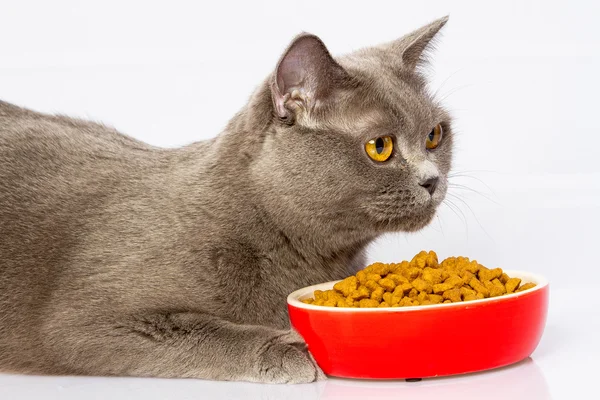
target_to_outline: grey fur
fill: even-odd
[[[325,377],[310,356],[302,339],[288,328],[285,296],[296,288],[344,277],[364,265],[363,248],[384,232],[418,230],[429,223],[446,192],[446,177],[451,165],[452,134],[449,115],[426,93],[425,82],[416,69],[415,53],[421,54],[446,18],[395,42],[367,49],[333,60],[318,37],[305,34],[297,37],[285,54],[297,53],[310,63],[280,61],[278,69],[258,89],[218,137],[177,149],[157,149],[102,125],[60,116],[45,115],[0,102],[0,369],[23,373],[179,377],[266,382],[309,382]],[[377,165],[364,152],[364,142],[379,135],[394,135],[397,150],[391,160]],[[424,146],[426,135],[441,121],[445,135],[438,149],[428,152]],[[432,198],[418,183],[438,174],[440,183]]]

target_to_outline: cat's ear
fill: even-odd
[[[332,93],[337,85],[347,79],[347,73],[333,58],[322,41],[315,35],[304,33],[295,38],[281,57],[272,78],[271,87],[273,102],[276,115],[282,120],[291,124],[300,112],[309,112],[320,102],[324,102]]]
[[[396,41],[389,44],[392,50],[400,54],[403,67],[410,70],[414,70],[420,63],[424,61],[426,51],[431,44],[433,39],[447,22],[450,17],[446,16],[430,23],[416,30]]]

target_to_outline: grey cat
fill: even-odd
[[[0,101],[0,369],[20,373],[178,377],[284,383],[309,382],[325,378],[299,335],[289,329],[285,299],[289,293],[303,286],[342,278],[364,266],[364,248],[384,232],[420,230],[430,222],[446,193],[453,139],[450,115],[427,93],[425,79],[419,71],[430,42],[447,21],[445,17],[419,29],[401,39],[334,59],[318,37],[301,33],[286,50],[272,74],[258,88],[247,104],[216,138],[176,149],[161,149],[142,143],[103,125],[64,117],[45,115]],[[393,153],[384,160],[373,160],[365,146],[382,155],[386,136],[393,144]],[[437,148],[428,146],[437,134]]]

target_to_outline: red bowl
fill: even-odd
[[[291,293],[287,299],[291,326],[300,333],[307,343],[309,350],[325,374],[336,377],[370,379],[395,379],[422,378],[462,374],[492,369],[515,363],[529,357],[538,345],[544,330],[548,310],[549,284],[543,277],[522,271],[505,271],[509,276],[521,278],[523,282],[534,282],[538,286],[526,291],[493,298],[457,303],[396,308],[340,308],[316,306],[303,303],[299,300],[312,297],[314,290],[330,290],[336,282],[330,282],[304,288]]]

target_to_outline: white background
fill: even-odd
[[[0,392],[10,398],[165,398],[232,397],[349,399],[376,396],[391,398],[484,398],[564,399],[594,388],[593,381],[600,350],[596,337],[600,328],[597,291],[599,275],[596,254],[600,216],[600,132],[597,118],[600,87],[600,6],[598,2],[501,1],[301,1],[201,2],[99,1],[95,2],[2,0],[0,8],[0,99],[45,112],[60,113],[101,121],[156,146],[178,146],[215,136],[270,71],[291,38],[302,30],[320,35],[334,55],[393,39],[447,13],[451,17],[439,40],[430,72],[431,87],[453,113],[458,134],[454,183],[468,188],[454,187],[434,223],[420,233],[384,237],[370,248],[370,260],[393,261],[409,257],[422,249],[435,249],[442,256],[467,255],[489,266],[528,270],[545,275],[551,282],[550,314],[544,338],[530,361],[503,370],[470,376],[409,384],[401,382],[379,383],[333,380],[320,384],[289,387],[191,381],[79,378],[49,378],[0,375]]]

